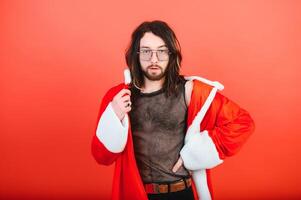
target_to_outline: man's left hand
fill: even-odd
[[[172,170],[174,173],[179,170],[179,168],[183,165],[183,161],[181,157],[179,157],[178,161],[177,161]]]

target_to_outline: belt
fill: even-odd
[[[162,193],[175,192],[183,190],[191,186],[191,178],[187,178],[189,179],[182,179],[178,181],[170,183],[152,183],[144,184],[144,187],[147,194],[157,194]]]

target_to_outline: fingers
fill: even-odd
[[[130,95],[131,95],[131,91],[128,89],[122,89],[115,97],[119,99],[120,98],[127,94]]]
[[[174,173],[179,170],[182,165],[183,165],[183,161],[181,157],[179,157],[178,161],[177,161],[172,170]]]
[[[128,95],[124,96],[120,98],[122,102],[126,102],[130,101],[130,97],[131,96]]]
[[[114,97],[113,101],[120,107],[120,109],[124,110],[124,108],[131,106],[131,100],[130,102],[131,98],[130,100],[131,91],[127,89],[123,89]]]
[[[131,107],[132,104],[131,101],[126,101],[123,103],[125,108],[130,107]]]
[[[124,112],[127,113],[131,111],[131,106],[127,106],[124,108]]]
[[[130,100],[125,100],[124,102],[121,98],[120,101],[117,102],[117,104],[122,111],[125,112],[129,112],[131,110],[131,106],[132,104]]]
[[[119,119],[123,119],[124,115],[130,111],[131,109],[131,98],[130,100],[131,91],[127,89],[123,89],[118,93],[116,94],[112,101],[112,105],[115,112],[119,118]]]
[[[130,96],[128,95],[121,97],[120,101],[121,101],[123,105],[121,106],[124,107],[126,110],[129,109],[129,106],[130,108],[132,104],[130,100]]]

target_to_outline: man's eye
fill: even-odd
[[[141,52],[145,54],[148,54],[152,51],[148,50],[142,50]]]
[[[168,53],[168,50],[158,50],[159,53],[163,54],[164,53]]]

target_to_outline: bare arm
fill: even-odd
[[[194,81],[190,80],[186,82],[185,85],[185,99],[187,106],[189,106],[191,98],[191,95],[193,87],[193,82]]]

